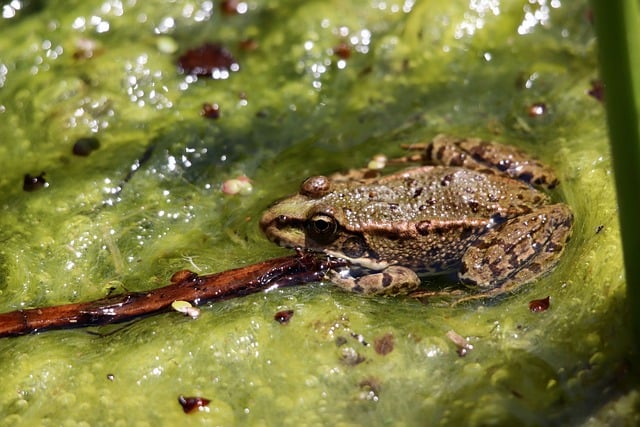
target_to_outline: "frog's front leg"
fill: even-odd
[[[328,273],[328,279],[333,283],[344,289],[354,292],[372,295],[394,295],[407,294],[420,286],[421,281],[413,270],[400,266],[390,266],[379,272],[367,274],[360,276],[352,276],[349,269],[334,271],[333,270]]]
[[[533,281],[552,269],[557,263],[570,237],[573,216],[568,206],[563,204],[554,204],[536,208],[531,213],[512,218],[482,235],[468,248],[463,257],[459,276],[462,281],[473,286],[477,286],[482,294],[489,296],[511,290],[518,286]]]
[[[442,134],[437,136],[430,142],[426,144],[414,144],[406,147],[412,150],[421,150],[420,159],[411,156],[404,159],[414,161],[419,160],[425,164],[430,164],[450,166],[458,166],[476,170],[487,170],[506,175],[524,182],[549,189],[553,188],[559,183],[551,169],[514,147],[482,140],[478,138],[457,138]]]

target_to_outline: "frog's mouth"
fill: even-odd
[[[395,263],[391,263],[386,261],[378,260],[374,257],[350,257],[343,253],[334,251],[330,249],[325,249],[320,252],[326,253],[325,254],[336,258],[343,259],[349,262],[349,269],[353,271],[360,271],[360,274],[369,273],[373,271],[380,271],[385,269]]]
[[[292,248],[305,246],[305,237],[302,231],[304,225],[304,221],[290,217],[286,215],[279,215],[273,216],[266,213],[261,219],[259,224],[262,231],[269,240],[279,246]]]

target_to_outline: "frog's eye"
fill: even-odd
[[[337,237],[338,224],[334,217],[324,214],[315,214],[308,219],[305,223],[307,234],[310,238],[321,244],[327,244],[333,242]]]

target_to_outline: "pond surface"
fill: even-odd
[[[631,359],[622,262],[603,107],[596,95],[598,72],[590,13],[587,1],[271,1],[84,1],[56,2],[22,1],[3,2],[0,45],[0,129],[1,189],[0,312],[98,299],[114,292],[141,291],[165,285],[173,272],[186,268],[202,274],[231,268],[290,253],[267,242],[257,226],[262,211],[273,201],[295,191],[306,176],[365,166],[374,154],[403,155],[400,144],[425,141],[439,133],[487,138],[522,147],[555,168],[562,183],[552,196],[569,204],[575,213],[574,235],[560,264],[552,274],[506,298],[451,307],[403,298],[371,298],[348,293],[324,282],[204,306],[197,321],[173,312],[124,325],[50,332],[0,340],[0,425],[549,425],[621,423],[637,419],[637,384],[630,384]],[[222,62],[212,79],[181,74],[177,58],[204,43],[217,43]],[[209,398],[207,409],[186,415],[178,403],[178,395]],[[251,180],[251,191],[233,195],[223,193],[222,183],[244,175]],[[468,339],[474,348],[462,358],[447,334],[451,330]],[[550,296],[551,306],[547,311],[531,313],[528,302]],[[282,310],[294,311],[286,326],[273,319]],[[38,178],[24,189],[25,174]]]

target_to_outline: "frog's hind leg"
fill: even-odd
[[[387,295],[387,296],[408,294],[419,286],[421,282],[415,272],[408,268],[400,266],[390,266],[380,272],[368,274],[360,276],[352,276],[349,269],[336,271],[332,270],[328,273],[328,280],[346,290],[359,293],[371,295]]]
[[[482,295],[496,295],[533,281],[554,268],[558,262],[571,234],[572,214],[568,206],[563,204],[541,206],[530,213],[509,220],[484,234],[468,248],[463,257],[459,277],[464,283],[478,287]]]
[[[558,181],[551,169],[531,157],[522,151],[514,147],[484,140],[477,138],[458,138],[442,134],[436,136],[432,141],[426,144],[414,144],[403,147],[413,151],[419,151],[422,163],[427,164],[464,167],[469,169],[489,171],[506,175],[512,178],[534,185],[550,189],[558,185]],[[403,157],[405,161],[416,162],[418,155]]]

